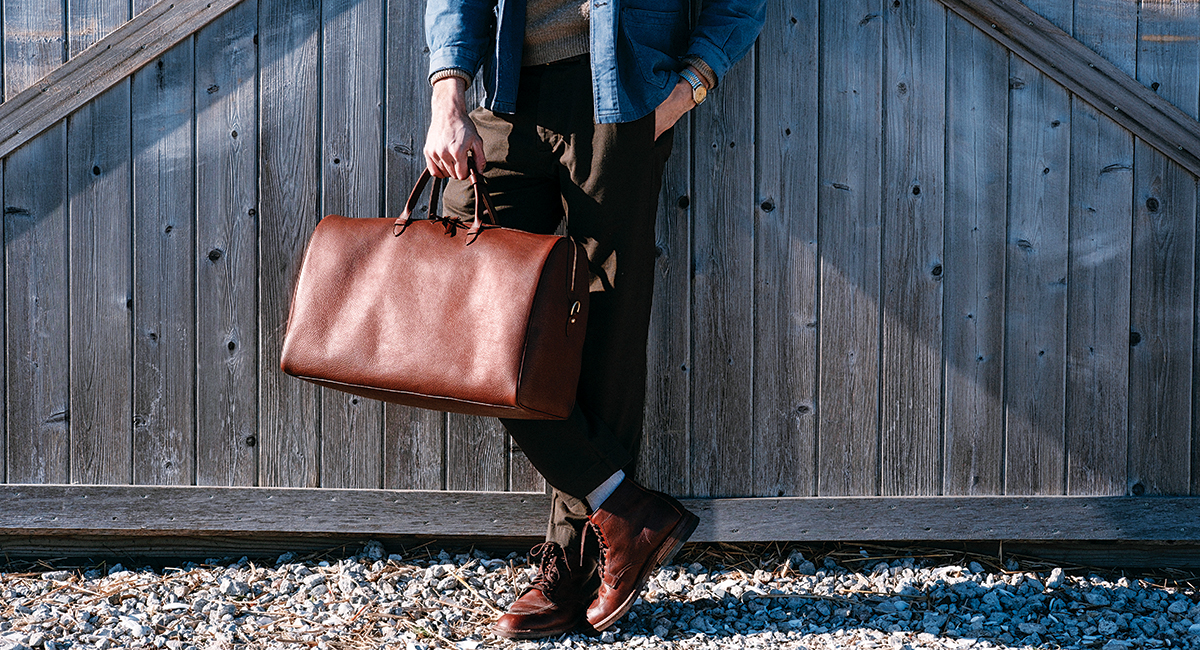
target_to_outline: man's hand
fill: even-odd
[[[467,153],[473,153],[477,168],[481,169],[486,163],[483,142],[468,114],[465,99],[466,81],[457,77],[448,77],[434,83],[431,103],[432,115],[424,149],[424,154],[429,172],[436,177],[452,177],[462,180],[468,178]]]
[[[669,129],[684,115],[696,105],[692,98],[692,88],[690,84],[681,78],[676,85],[666,100],[655,109],[655,126],[654,139],[657,140],[663,133]]]

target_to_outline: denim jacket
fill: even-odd
[[[765,0],[704,0],[695,29],[690,29],[690,0],[590,0],[590,50],[595,116],[598,123],[629,122],[649,114],[671,93],[684,59],[699,58],[719,78],[751,48],[765,21]],[[426,37],[430,53],[430,74],[455,67],[483,80],[485,91],[484,106],[497,113],[514,113],[525,28],[525,0],[428,0],[426,12]]]

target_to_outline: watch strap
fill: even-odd
[[[697,105],[703,102],[706,97],[706,89],[703,82],[698,75],[688,68],[685,68],[678,73],[692,87],[693,91],[693,99]]]

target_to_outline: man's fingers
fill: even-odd
[[[455,156],[450,162],[454,163],[451,169],[453,175],[456,179],[463,180],[468,178],[466,154],[457,156]]]
[[[442,169],[441,163],[435,153],[430,153],[426,155],[427,164],[427,168],[431,175],[435,177],[444,177],[445,173]]]
[[[425,152],[426,167],[428,172],[433,176],[437,177],[440,176],[440,169],[431,152]]]
[[[472,144],[472,149],[476,162],[476,167],[481,173],[487,162],[484,152],[484,148],[482,140],[477,138]]]

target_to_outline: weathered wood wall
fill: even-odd
[[[651,486],[692,497],[791,497],[1005,495],[1200,495],[1196,264],[1197,179],[934,0],[771,0],[760,43],[677,131],[661,200],[647,423],[638,473]],[[279,373],[278,358],[293,278],[308,235],[322,214],[394,215],[419,171],[428,107],[421,2],[402,0],[248,0],[7,158],[3,170],[3,434],[0,447],[4,483],[18,484],[237,486],[538,492],[545,484],[494,421],[394,407],[317,388]],[[1028,0],[1031,7],[1194,117],[1200,107],[1200,5],[1192,0]],[[151,4],[148,0],[3,0],[3,95],[8,99]]]

